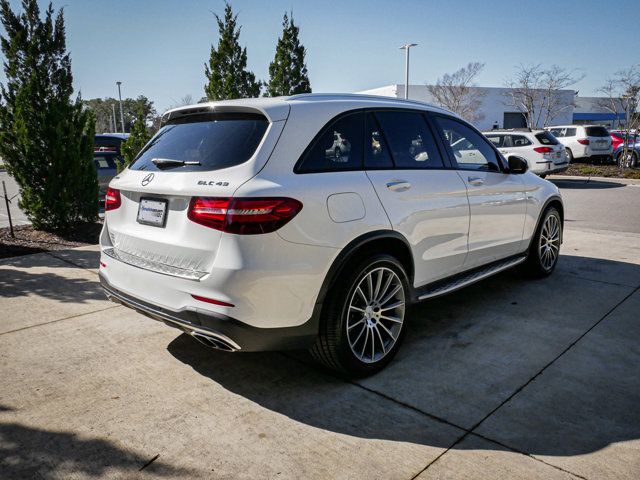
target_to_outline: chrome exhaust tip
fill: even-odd
[[[207,335],[200,332],[190,331],[189,334],[196,340],[204,345],[214,349],[232,352],[238,351],[235,347],[221,338],[211,335]]]

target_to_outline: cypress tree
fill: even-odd
[[[247,61],[247,54],[246,47],[242,48],[239,43],[241,27],[237,25],[237,15],[234,15],[230,4],[226,2],[225,7],[224,19],[215,14],[219,32],[219,38],[217,48],[212,45],[210,54],[209,65],[205,64],[205,72],[208,82],[205,88],[205,93],[210,100],[219,100],[241,98],[256,97],[260,96],[261,82],[256,80],[254,74],[246,69]]]
[[[137,117],[131,128],[130,135],[126,141],[121,144],[121,151],[124,157],[124,165],[118,165],[118,171],[129,165],[148,142],[150,140],[151,136],[146,124],[146,116],[145,111],[141,108],[139,108]]]
[[[266,96],[285,96],[302,93],[311,93],[311,88],[305,62],[305,57],[306,51],[304,46],[300,44],[299,37],[299,27],[295,25],[292,14],[290,19],[285,12],[283,20],[283,27],[282,36],[278,39],[274,61],[270,63],[269,70],[270,77],[267,87]]]
[[[96,221],[98,212],[98,184],[93,159],[94,118],[92,112],[84,108],[79,94],[73,101],[71,61],[66,49],[64,17],[62,8],[56,15],[50,3],[42,20],[37,0],[23,0],[21,14],[13,12],[8,0],[0,0],[0,17],[6,33],[1,39],[1,47],[5,57],[4,68],[7,83],[0,86],[0,152],[9,172],[19,185],[21,196],[20,207],[38,229],[65,231],[76,221]]]

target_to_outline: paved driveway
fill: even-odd
[[[346,381],[316,368],[305,353],[229,354],[210,350],[171,328],[104,300],[97,283],[95,247],[0,260],[0,478],[275,478],[432,479],[541,478],[638,479],[640,471],[640,234],[625,232],[589,231],[572,227],[569,220],[558,271],[547,280],[527,281],[511,271],[413,309],[407,340],[395,361],[383,372],[366,380]]]

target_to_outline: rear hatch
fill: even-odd
[[[172,116],[123,173],[114,178],[110,185],[120,200],[114,200],[115,208],[110,208],[107,199],[106,226],[108,237],[103,243],[104,252],[133,265],[171,275],[194,279],[199,279],[211,271],[221,237],[220,230],[205,227],[189,220],[188,215],[192,198],[230,198],[239,186],[254,176],[265,165],[286,120],[271,121],[260,111],[205,111],[201,108],[181,112]]]
[[[586,136],[589,141],[589,145],[593,151],[607,151],[612,144],[612,140],[610,135],[608,131],[605,127],[601,126],[586,126],[585,129]]]
[[[543,145],[542,149],[544,158],[557,164],[565,163],[567,160],[564,145],[559,142],[553,134],[547,131],[542,131],[535,134],[536,139]]]

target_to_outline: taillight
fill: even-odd
[[[588,145],[590,144],[590,140],[588,139],[577,139],[577,142],[583,145]]]
[[[544,154],[546,153],[550,153],[554,150],[552,148],[548,147],[534,147],[534,151],[535,151],[538,153]]]
[[[190,220],[204,226],[229,233],[242,234],[259,234],[272,232],[280,228],[290,221],[302,208],[302,203],[294,199],[288,198],[227,198],[195,197],[191,200],[187,216]]]
[[[121,206],[121,198],[120,191],[109,187],[106,191],[105,198],[105,211],[115,210]]]

